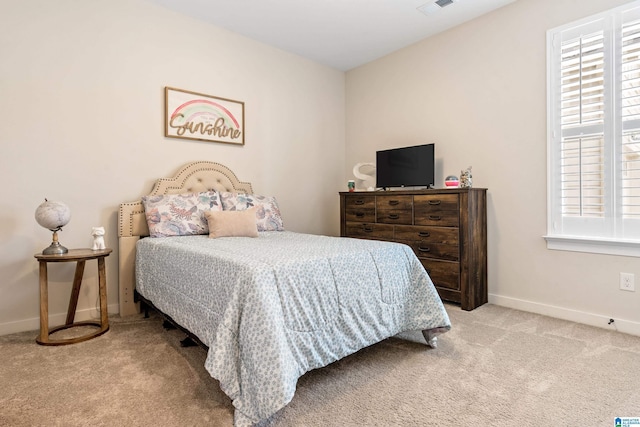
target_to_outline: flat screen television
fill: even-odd
[[[435,183],[435,144],[426,144],[424,145],[413,146],[377,151],[376,154],[376,186],[379,188],[402,187],[424,187],[431,188]]]

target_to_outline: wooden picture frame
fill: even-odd
[[[177,138],[244,145],[244,102],[169,87],[165,87],[165,137]]]

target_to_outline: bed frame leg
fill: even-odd
[[[189,337],[187,337],[180,341],[181,347],[191,347],[199,345],[193,340]]]
[[[163,328],[166,330],[171,330],[176,329],[176,326],[169,321],[165,319],[163,322]]]
[[[145,299],[140,297],[140,296],[136,290],[134,290],[134,302],[136,303],[140,302],[140,310],[144,312],[144,319],[149,318],[149,310],[150,306],[146,301]]]

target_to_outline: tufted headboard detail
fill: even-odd
[[[133,291],[135,287],[135,252],[136,242],[142,237],[148,236],[149,232],[141,200],[120,204],[118,218],[119,258],[119,309],[122,316],[138,313],[138,308],[133,299]],[[229,168],[221,164],[207,161],[199,161],[186,164],[173,177],[158,179],[149,195],[157,195],[212,191],[223,191],[253,194],[251,183],[241,182]]]

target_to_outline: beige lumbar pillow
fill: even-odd
[[[256,217],[256,207],[240,211],[206,211],[205,214],[208,224],[210,238],[225,237],[258,237]]]

